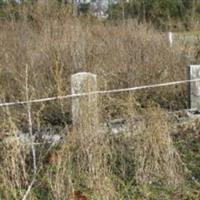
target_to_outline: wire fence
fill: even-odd
[[[47,98],[35,99],[27,101],[22,101],[10,102],[0,103],[0,107],[6,106],[23,105],[29,104],[32,103],[38,103],[52,101],[62,99],[74,98],[100,94],[100,95],[116,93],[123,92],[136,91],[141,90],[154,88],[165,87],[175,85],[191,83],[200,82],[200,78],[198,79],[188,80],[184,80],[169,82],[161,83],[157,84],[145,85],[135,87],[116,89],[109,90],[95,91],[85,93],[81,93],[73,94],[62,96],[49,97]],[[56,143],[55,141],[37,142],[29,141],[31,142],[25,142],[24,145],[32,145],[36,146],[46,144],[51,144]],[[184,111],[195,111],[195,109],[184,109]],[[63,140],[60,140],[56,142],[60,142]],[[168,112],[170,113],[174,113],[174,111],[172,112]],[[178,112],[181,110],[177,111]]]
[[[90,92],[82,93],[71,94],[63,96],[58,96],[43,98],[39,99],[35,99],[26,101],[20,101],[8,102],[0,103],[0,107],[8,106],[21,105],[36,103],[40,103],[45,102],[58,100],[72,98],[88,96],[93,95],[98,95],[96,94],[103,95],[107,94],[116,93],[125,92],[142,90],[147,89],[163,87],[175,85],[184,84],[189,83],[200,82],[200,77],[199,79],[185,80],[175,81],[171,82],[167,82],[163,83],[146,85],[133,87],[117,89],[107,90],[94,91]]]

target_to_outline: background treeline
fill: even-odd
[[[165,29],[189,29],[192,24],[200,19],[200,0],[129,0],[129,2],[122,0],[117,4],[114,4],[110,7],[109,12],[109,16],[111,19],[128,18],[136,18],[140,21],[145,21],[153,23],[157,27]]]
[[[194,25],[200,21],[200,0],[117,0],[119,1],[108,0],[108,9],[106,14],[109,20],[125,20],[131,18],[137,19],[140,22],[149,22],[153,24],[157,28],[164,30],[169,30],[169,29],[174,31],[179,30],[190,30]],[[79,6],[71,5],[76,1],[68,0],[55,0],[60,5],[65,6],[72,9],[73,13],[78,13],[91,14],[92,12],[90,8],[90,4],[82,4]],[[21,4],[17,3],[19,0],[0,0],[0,6],[1,8],[0,13],[0,17],[10,16],[10,13],[5,12],[3,8],[4,8],[11,4],[16,8],[23,4],[39,2],[39,0],[21,0]],[[13,15],[13,12],[17,17],[17,13],[16,9],[10,9]],[[91,3],[96,1],[91,1]],[[45,1],[48,3],[50,1]]]

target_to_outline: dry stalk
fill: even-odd
[[[33,169],[35,175],[37,171],[36,157],[36,153],[34,144],[33,133],[32,119],[31,114],[31,104],[29,103],[28,102],[27,107],[28,120],[29,126],[29,131],[31,142],[31,147],[33,159]],[[26,101],[29,101],[29,90],[28,83],[29,79],[28,74],[28,65],[26,65]]]

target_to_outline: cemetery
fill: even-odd
[[[106,17],[101,19],[88,11],[78,11],[74,1],[59,1],[55,0],[35,1],[0,1],[0,159],[0,200],[67,200],[193,200],[200,200],[200,64],[199,25],[198,21],[199,4],[196,0],[188,2],[181,0],[179,2],[158,0],[149,2],[133,0],[125,1],[120,0],[106,8]],[[80,1],[84,4],[90,1]]]

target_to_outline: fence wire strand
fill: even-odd
[[[82,93],[71,94],[63,96],[47,97],[48,98],[35,99],[27,101],[20,101],[10,102],[0,103],[0,107],[8,106],[21,105],[32,103],[38,103],[52,101],[64,99],[79,97],[94,95],[100,94],[102,95],[107,94],[124,92],[141,90],[155,88],[164,87],[169,86],[182,84],[189,83],[199,82],[200,81],[200,77],[199,79],[186,80],[182,80],[178,81],[168,82],[156,84],[147,85],[139,86],[134,87],[117,89],[107,90],[94,91],[90,92]]]

